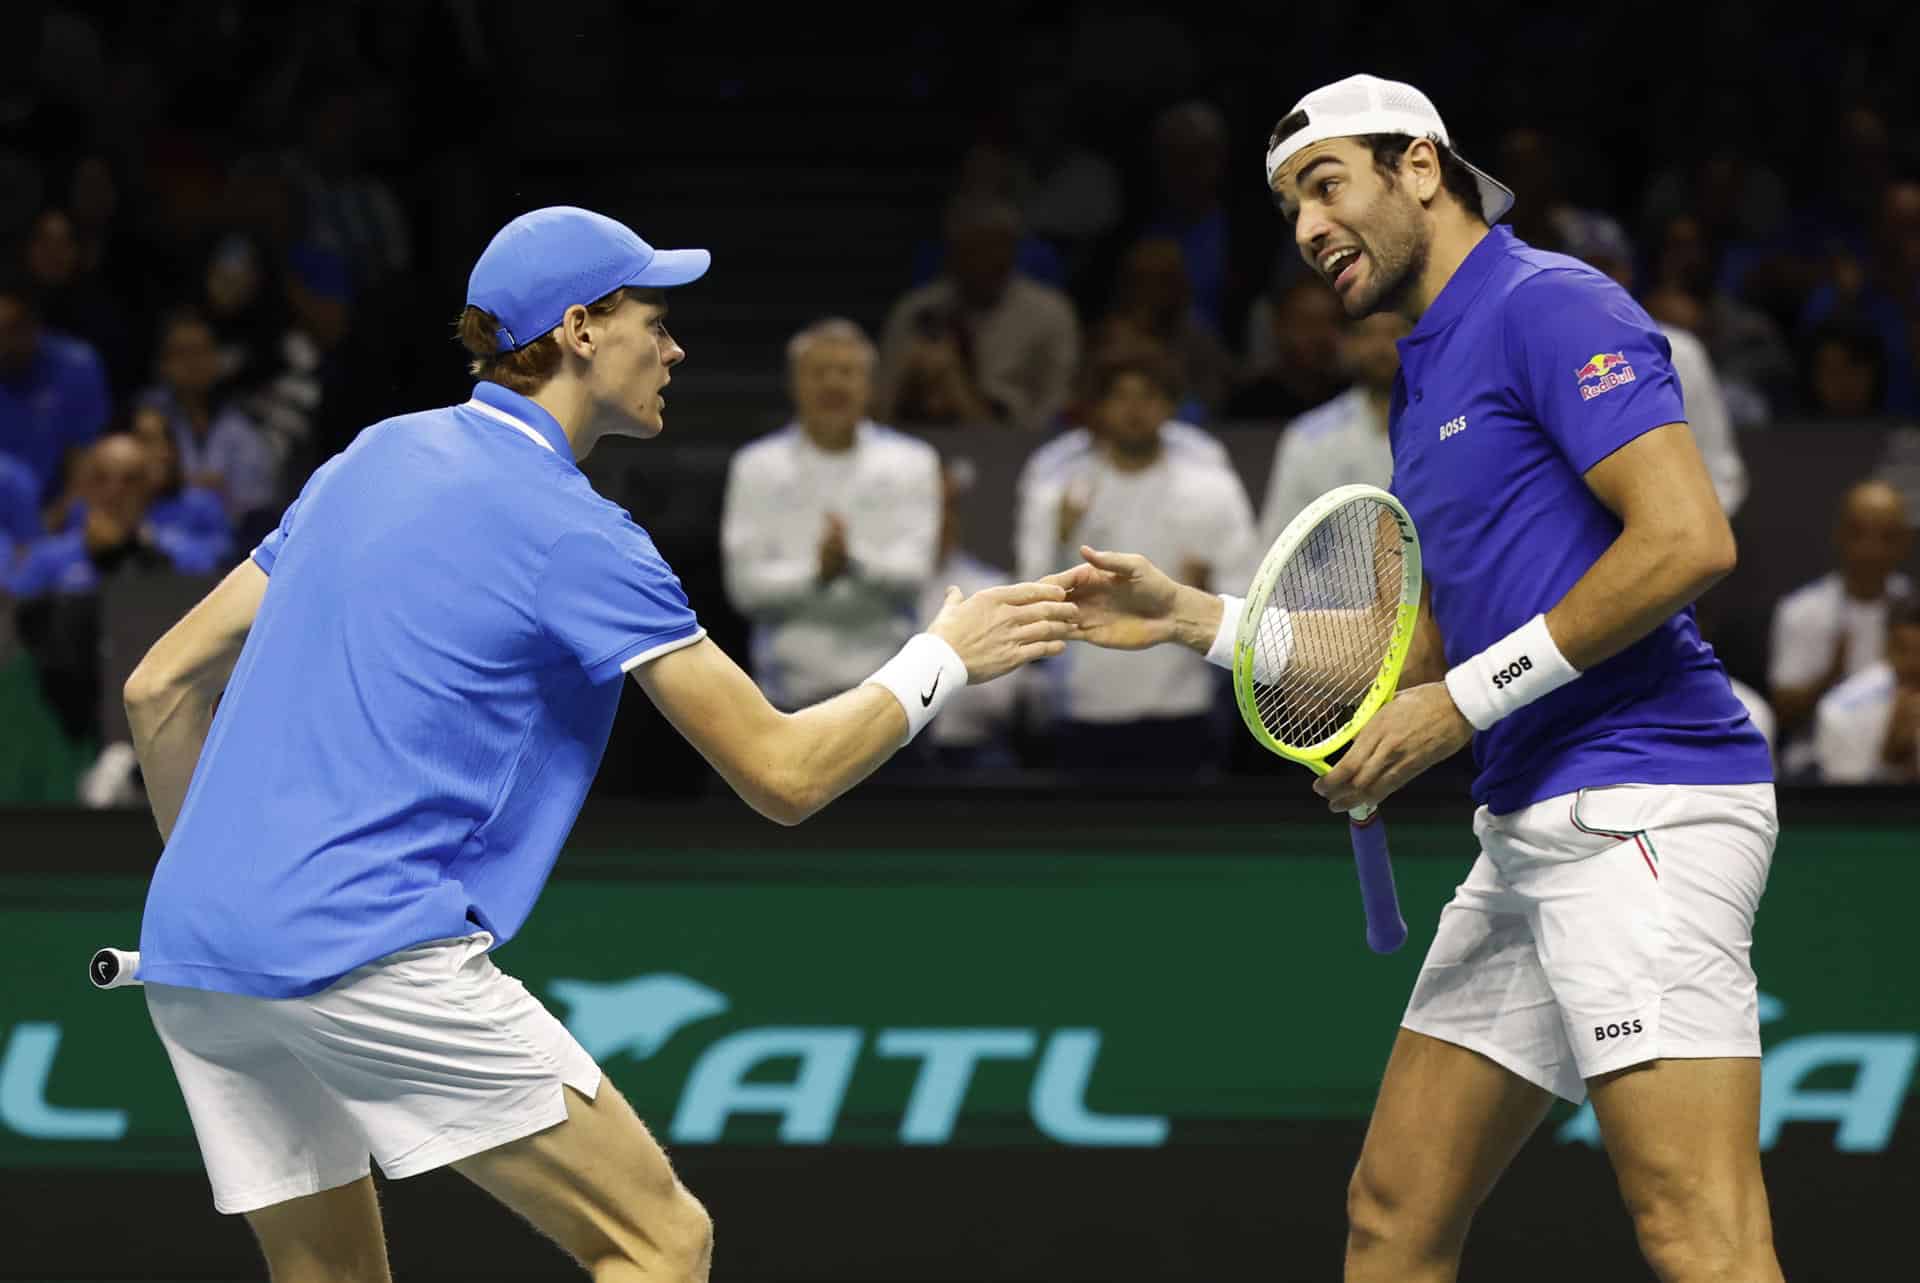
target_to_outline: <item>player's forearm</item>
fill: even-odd
[[[1223,599],[1219,595],[1191,585],[1180,585],[1177,590],[1173,609],[1168,618],[1169,639],[1201,655],[1208,653],[1219,630],[1224,609]]]
[[[216,699],[187,684],[148,691],[131,689],[131,682],[126,704],[129,726],[149,801],[162,839],[169,838],[184,800],[213,719]]]
[[[1636,529],[1631,524],[1546,616],[1548,630],[1565,659],[1576,670],[1585,671],[1636,643],[1730,572],[1736,559],[1732,537],[1722,523],[1717,530]]]
[[[770,768],[763,782],[765,807],[743,791],[742,796],[759,811],[781,823],[796,824],[813,815],[867,777],[905,743],[910,726],[896,696],[880,686],[867,684],[782,718],[773,739]]]
[[[1413,639],[1399,679],[1400,686],[1406,688],[1443,680],[1447,671],[1444,640],[1433,614],[1431,603],[1431,588],[1427,585]]]

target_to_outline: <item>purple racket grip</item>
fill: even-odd
[[[1366,919],[1366,936],[1369,947],[1378,954],[1389,954],[1399,949],[1407,938],[1407,929],[1398,904],[1389,853],[1386,826],[1376,810],[1367,820],[1350,822],[1350,833]]]

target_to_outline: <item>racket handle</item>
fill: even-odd
[[[138,978],[140,955],[137,951],[126,951],[103,947],[94,954],[89,966],[89,978],[96,988],[107,989],[129,986],[139,986],[143,983]]]
[[[1350,833],[1366,919],[1366,936],[1369,947],[1378,954],[1389,954],[1399,949],[1407,938],[1407,929],[1399,908],[1393,877],[1385,823],[1373,808],[1358,808],[1351,814]]]

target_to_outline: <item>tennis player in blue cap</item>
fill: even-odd
[[[459,331],[479,381],[470,402],[378,422],[315,472],[274,533],[150,650],[125,687],[135,744],[165,846],[145,904],[140,968],[152,1020],[177,1073],[220,1211],[248,1215],[277,1283],[389,1278],[369,1160],[393,1179],[450,1165],[544,1230],[599,1279],[702,1280],[708,1276],[712,1225],[640,1120],[564,1026],[487,955],[519,930],[547,878],[600,762],[627,672],[747,803],[781,824],[798,823],[862,779],[924,726],[953,692],[1061,650],[1075,612],[1059,586],[1028,583],[949,597],[937,618],[859,688],[792,715],[779,713],[704,632],[675,575],[630,515],[591,489],[577,464],[604,435],[656,436],[672,371],[685,355],[666,329],[666,293],[708,270],[707,250],[657,251],[616,220],[564,206],[526,213],[498,233],[474,267]]]

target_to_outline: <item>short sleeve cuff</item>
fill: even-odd
[[[1652,421],[1641,422],[1637,420],[1617,421],[1605,437],[1581,442],[1588,448],[1568,458],[1575,471],[1584,475],[1604,460],[1647,433],[1670,424],[1686,422],[1683,408],[1678,407],[1655,408],[1647,417]]]
[[[673,632],[633,640],[586,670],[591,681],[596,684],[609,680],[671,652],[696,643],[706,637],[706,630],[697,623]]]
[[[263,573],[271,576],[277,559],[277,547],[271,546],[274,541],[263,541],[250,554],[251,559]]]

